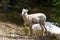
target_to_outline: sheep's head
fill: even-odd
[[[28,9],[23,9],[22,11],[22,15],[26,15],[28,11]]]

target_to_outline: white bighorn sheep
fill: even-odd
[[[45,14],[41,13],[31,14],[28,15],[27,11],[28,13],[28,9],[23,9],[22,11],[22,15],[25,22],[26,22],[30,29],[30,32],[31,36],[33,32],[32,31],[32,25],[35,24],[39,23],[41,25],[42,31],[42,36],[43,34],[44,30],[43,32],[44,28],[47,33],[47,29],[45,28],[45,24],[46,18]]]

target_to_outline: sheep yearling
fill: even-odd
[[[42,36],[44,31],[43,32],[44,28],[47,33],[47,29],[45,27],[46,16],[42,13],[31,14],[29,15],[27,14],[28,10],[27,9],[23,9],[22,11],[22,15],[25,22],[26,22],[30,29],[30,34],[31,36],[33,32],[32,31],[32,25],[35,24],[39,23],[41,25],[42,31]]]

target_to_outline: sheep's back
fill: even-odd
[[[32,22],[45,22],[46,21],[46,17],[45,14],[39,13],[35,14],[30,14],[29,17],[31,18]]]
[[[33,17],[37,17],[44,16],[42,17],[46,18],[46,15],[42,13],[37,13],[33,14],[29,14],[29,16]]]

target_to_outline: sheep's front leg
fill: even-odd
[[[32,24],[29,24],[30,34],[31,37],[33,33],[32,27]]]

